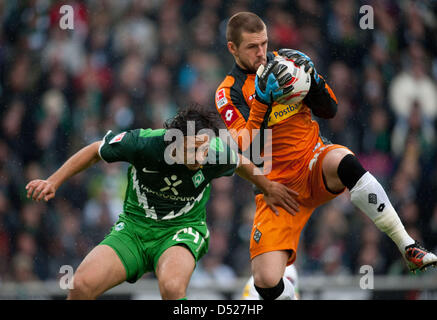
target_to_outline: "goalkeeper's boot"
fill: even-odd
[[[411,272],[415,272],[417,270],[423,270],[431,266],[437,267],[437,256],[433,253],[429,251],[424,248],[416,241],[415,243],[405,247],[405,257],[408,266]]]

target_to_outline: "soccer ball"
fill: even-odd
[[[283,105],[293,105],[298,103],[304,99],[308,92],[310,88],[311,84],[311,77],[309,73],[304,71],[304,65],[298,67],[292,60],[288,60],[280,56],[276,56],[274,60],[278,61],[278,65],[285,65],[287,68],[282,71],[278,76],[279,78],[288,73],[292,74],[292,79],[282,87],[286,88],[292,85],[294,88],[293,90],[276,99],[276,102]]]

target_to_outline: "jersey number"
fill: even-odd
[[[179,237],[180,233],[185,234],[191,235],[194,237],[194,241],[192,242],[197,243],[199,240],[199,232],[195,231],[194,233],[192,227],[187,227],[189,228],[185,228],[181,229],[174,235],[172,240],[177,241],[183,241],[188,239],[185,239]]]

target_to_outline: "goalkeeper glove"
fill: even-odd
[[[273,60],[268,62],[266,66],[262,65],[258,68],[255,79],[255,98],[262,103],[268,105],[272,104],[276,99],[293,90],[293,86],[290,86],[285,89],[281,87],[292,79],[291,74],[287,73],[284,75],[279,76],[286,68],[286,66],[279,64],[278,66],[278,61]]]
[[[310,73],[317,85],[319,84],[320,80],[320,78],[314,66],[314,64],[310,57],[300,51],[292,49],[286,49],[284,48],[277,51],[279,55],[288,59],[293,59],[295,64],[299,66],[305,65],[304,71]]]

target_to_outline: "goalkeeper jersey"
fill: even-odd
[[[215,178],[232,175],[238,165],[238,156],[232,149],[219,138],[212,139],[208,149],[207,163],[197,170],[190,170],[183,164],[168,164],[165,155],[168,144],[164,139],[166,129],[138,129],[115,134],[110,130],[105,136],[99,149],[100,157],[107,162],[124,161],[130,164],[127,174],[128,183],[123,206],[124,213],[140,222],[151,224],[157,223],[161,224],[166,223],[170,225],[202,221],[206,219],[206,206],[210,193],[210,181]]]
[[[309,92],[305,99],[294,105],[283,105],[275,103],[271,106],[263,105],[255,97],[255,80],[256,74],[245,70],[235,64],[231,70],[217,89],[215,99],[216,109],[238,146],[243,151],[248,150],[252,153],[254,143],[259,143],[262,149],[271,151],[270,155],[264,154],[265,160],[264,166],[271,169],[266,178],[270,180],[286,184],[291,182],[300,184],[307,160],[313,156],[313,151],[317,144],[319,137],[319,127],[317,122],[312,119],[311,110],[318,104],[326,105],[337,104],[336,97],[326,82],[322,79],[319,85],[312,84]],[[257,141],[255,136],[250,133],[261,128],[261,134],[267,129],[272,129],[270,138],[264,143],[263,139]],[[250,139],[241,139],[245,131],[249,132]],[[273,59],[277,52],[268,52],[268,59]],[[248,157],[253,160],[252,155]]]

